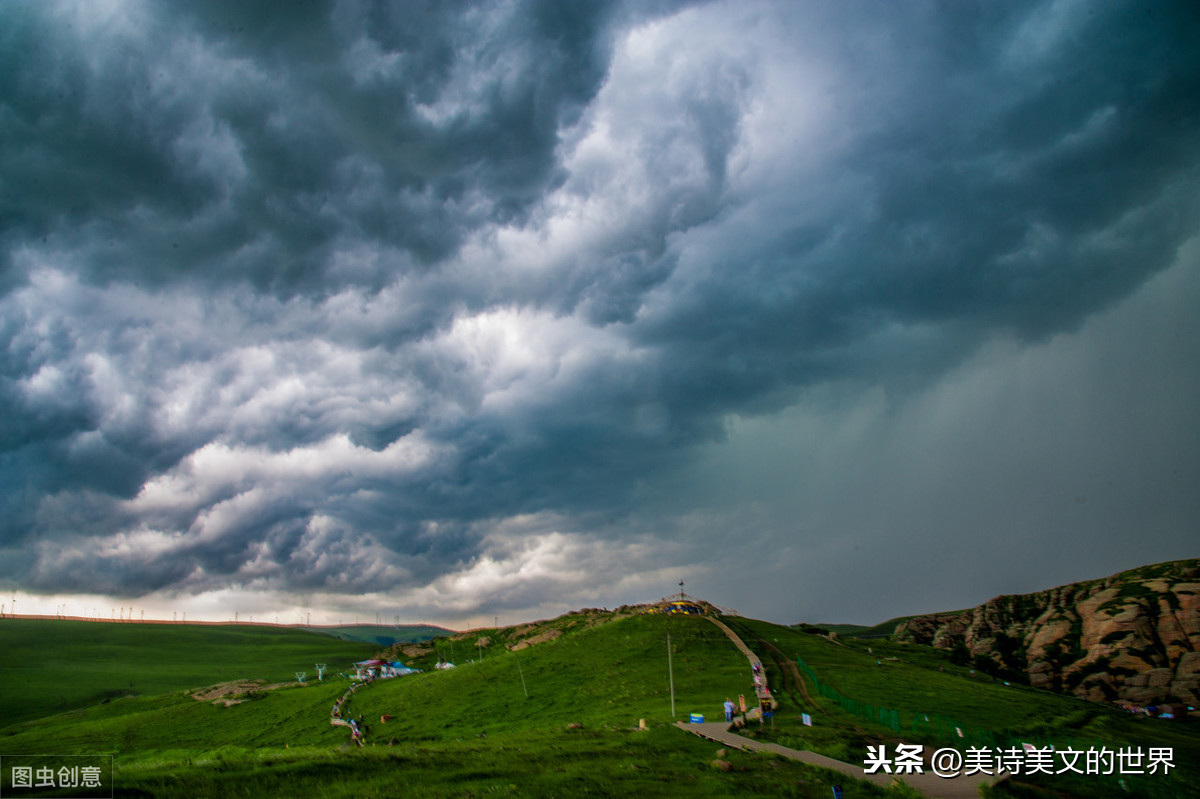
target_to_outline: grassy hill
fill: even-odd
[[[431,625],[351,625],[332,627],[311,627],[305,628],[315,633],[326,635],[345,641],[354,641],[371,644],[378,647],[387,647],[397,643],[417,643],[455,634],[453,630]]]
[[[676,718],[698,711],[716,719],[725,697],[753,693],[746,661],[715,626],[702,619],[596,612],[575,613],[536,624],[466,633],[421,644],[399,644],[390,654],[409,649],[405,662],[430,669],[421,674],[373,683],[354,694],[347,711],[370,726],[365,749],[350,748],[347,730],[329,726],[330,708],[348,684],[335,680],[236,697],[234,706],[196,701],[184,692],[126,698],[0,729],[0,752],[110,753],[116,756],[119,795],[136,796],[566,796],[831,796],[830,785],[844,785],[848,796],[904,795],[772,756],[728,751],[718,758],[719,747],[673,728],[666,642],[670,635]],[[1006,796],[1192,796],[1200,782],[1200,736],[1192,726],[1128,716],[1092,703],[974,678],[930,648],[869,641],[835,643],[801,631],[745,618],[728,621],[762,658],[782,704],[771,725],[750,731],[755,736],[861,764],[868,744],[910,742],[963,747],[975,741],[947,741],[921,719],[928,714],[954,720],[972,736],[1032,738],[1039,743],[1174,747],[1176,768],[1171,775],[1127,779],[1125,792],[1114,778],[1044,779],[997,792]],[[895,711],[884,720],[822,694],[819,685],[795,666],[800,657],[825,687],[864,706]],[[441,657],[457,660],[458,668],[442,671],[429,668]],[[287,645],[283,639],[264,639],[259,648]],[[801,725],[801,712],[813,714],[815,726]]]
[[[899,624],[915,617],[897,617],[875,625],[870,626],[850,624],[834,624],[822,623],[814,625],[802,624],[794,626],[803,630],[806,629],[815,631],[820,630],[836,634],[841,637],[850,637],[864,639],[890,639]]]
[[[65,620],[9,619],[0,622],[0,726],[59,713],[128,695],[158,694],[233,680],[295,681],[295,671],[306,671],[315,679],[317,662],[343,665],[370,656],[378,647],[358,642],[344,642],[298,629],[251,625],[126,624]]]

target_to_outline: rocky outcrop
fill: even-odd
[[[507,648],[513,651],[518,651],[525,648],[556,639],[562,634],[562,631],[556,628],[551,628],[523,638],[515,643],[507,644]]]
[[[1125,701],[1138,705],[1178,702],[1200,705],[1200,558],[1146,566],[1102,579],[1066,585],[1033,594],[997,597],[972,610],[916,617],[897,626],[895,639],[946,649],[990,672],[1026,679],[1030,684],[1097,701]]]

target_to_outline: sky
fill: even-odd
[[[416,2],[198,3],[8,1],[0,8],[0,598],[19,612],[159,618],[509,624],[578,609],[651,601],[679,589],[769,621],[879,623],[1200,553],[1200,9],[1188,2]]]

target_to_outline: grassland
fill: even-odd
[[[307,627],[311,632],[326,635],[346,641],[354,641],[371,644],[378,647],[386,647],[398,643],[417,643],[427,641],[434,638],[453,634],[452,630],[430,625],[350,625],[333,627]]]
[[[345,642],[296,629],[246,625],[126,624],[64,620],[5,619],[0,622],[0,726],[80,708],[129,695],[153,695],[237,679],[260,679],[270,683],[295,680],[295,671],[306,671],[316,677],[316,662],[345,663],[367,657],[378,648],[361,642]]]
[[[537,625],[473,632],[410,647],[404,662],[428,669],[422,674],[376,682],[355,693],[347,711],[369,725],[366,748],[351,747],[347,729],[329,726],[330,708],[348,684],[337,680],[246,695],[231,707],[196,701],[176,685],[158,694],[126,697],[0,728],[0,753],[104,753],[116,755],[118,796],[540,796],[785,796],[829,798],[831,784],[844,785],[848,796],[904,795],[771,756],[728,751],[671,727],[672,718],[699,711],[715,719],[725,697],[752,693],[746,661],[716,627],[701,619],[593,612],[572,614]],[[740,618],[730,622],[762,657],[782,704],[772,723],[749,734],[861,764],[868,742],[943,742],[910,726],[918,714],[935,711],[981,728],[1042,738],[1175,747],[1176,774],[1127,781],[1128,794],[1113,780],[1042,781],[1000,790],[1008,796],[1196,796],[1200,736],[1186,726],[1130,717],[1076,700],[972,678],[931,649],[870,641],[838,644],[797,630]],[[845,695],[898,710],[902,731],[843,711],[787,668],[798,656]],[[362,657],[362,647],[327,660],[342,667]],[[253,645],[258,651],[295,645],[286,639],[265,639]],[[432,670],[439,658],[453,655],[460,665],[452,670]],[[232,661],[224,666],[230,679],[253,676]],[[667,659],[669,634],[675,697],[673,717]],[[802,711],[815,716],[815,727],[800,724]],[[319,644],[349,646],[334,639],[311,636]]]

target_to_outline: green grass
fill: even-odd
[[[682,619],[657,616],[635,616],[596,626],[578,628],[552,641],[510,653],[493,643],[477,662],[409,678],[375,683],[355,699],[355,706],[369,718],[389,712],[398,719],[388,727],[404,738],[434,739],[515,729],[529,729],[578,722],[590,727],[608,725],[632,727],[642,718],[665,723],[671,720],[670,678],[668,672],[666,634],[671,633],[677,716],[684,719],[693,710],[715,719],[726,696],[752,692],[747,663],[717,627],[701,619]]]
[[[492,631],[482,660],[453,669],[376,682],[357,691],[348,709],[372,726],[367,749],[350,748],[348,731],[329,726],[329,708],[348,684],[339,680],[275,690],[229,708],[196,701],[184,692],[125,698],[0,730],[0,752],[115,754],[119,795],[172,797],[300,795],[322,797],[511,795],[528,796],[594,795],[711,796],[761,795],[827,797],[830,784],[853,784],[852,780],[774,757],[730,751],[722,754],[732,770],[723,772],[712,765],[720,747],[670,727],[671,715],[666,636],[670,632],[677,713],[682,718],[695,709],[715,718],[726,696],[751,690],[746,662],[718,629],[704,620],[638,616],[598,624],[596,617],[574,616],[554,621],[563,632],[558,638],[510,653],[500,645],[506,634]],[[874,786],[863,786],[857,796],[887,796]],[[479,657],[470,635],[461,642]],[[649,721],[649,731],[635,730],[642,717]],[[396,717],[389,724],[378,723],[384,712]]]
[[[714,767],[720,747],[673,728],[666,648],[669,632],[677,718],[695,711],[717,719],[725,696],[753,695],[747,661],[717,628],[703,619],[591,612],[500,630],[482,630],[432,642],[428,654],[410,659],[418,667],[429,667],[452,646],[460,667],[372,683],[355,692],[346,711],[370,725],[366,749],[352,748],[347,730],[329,725],[330,706],[350,683],[338,679],[258,693],[229,708],[195,700],[177,686],[155,695],[122,698],[0,728],[0,753],[114,754],[119,796],[193,797],[240,796],[370,797],[377,796],[773,796],[826,797],[832,784],[845,785],[848,796],[901,795],[774,756],[726,751],[727,772]],[[779,664],[799,655],[815,669],[820,679],[851,698],[897,709],[907,726],[915,713],[933,710],[983,728],[1114,745],[1175,747],[1175,775],[1127,780],[1128,794],[1110,779],[1045,780],[1003,789],[1010,796],[1113,796],[1194,796],[1200,736],[1188,726],[1132,718],[1097,705],[1038,691],[973,679],[932,648],[873,641],[832,642],[794,629],[740,618],[730,621],[762,658],[782,706],[770,725],[748,729],[749,735],[861,764],[867,743],[935,742],[905,728],[900,732],[850,714],[820,696],[813,704],[779,671]],[[293,639],[263,636],[270,628],[201,628],[233,648],[224,635],[249,635],[257,664],[277,660],[298,644]],[[183,642],[169,637],[156,642],[180,656]],[[813,713],[816,726],[802,726],[800,712]],[[161,657],[167,682],[180,678]],[[507,647],[535,639],[541,642],[514,652]],[[326,646],[348,646],[341,641],[312,636]],[[195,657],[211,657],[194,641]],[[363,658],[362,647],[343,661]],[[640,718],[650,729],[637,731]]]
[[[397,643],[412,643],[425,642],[435,638],[454,634],[452,630],[430,625],[355,625],[332,627],[312,627],[304,628],[312,632],[346,641],[355,641],[370,644],[377,647],[387,647]]]
[[[149,697],[126,697],[107,704],[11,726],[0,732],[0,746],[10,752],[19,744],[21,750],[43,754],[114,754],[127,761],[152,760],[183,751],[200,751],[230,747],[251,748],[327,745],[335,746],[345,741],[348,736],[328,724],[329,712],[336,697],[345,689],[345,682],[329,682],[284,688],[258,694],[257,698],[227,707],[193,699],[187,691]]]
[[[847,785],[849,796],[882,797],[893,795],[876,787],[772,757],[732,751],[723,754],[732,769],[726,773],[712,766],[718,750],[715,745],[679,731],[660,727],[646,732],[551,731],[507,734],[501,739],[408,743],[355,750],[309,749],[229,752],[186,764],[176,762],[142,763],[119,768],[118,779],[132,795],[152,795],[159,798],[301,796],[319,799],[412,796],[430,797],[505,796],[536,797],[603,796],[691,797],[768,796],[829,799],[831,784]]]
[[[295,681],[295,671],[305,671],[315,679],[315,663],[327,662],[331,669],[344,669],[348,664],[371,655],[378,647],[315,635],[305,630],[251,625],[120,624],[66,620],[17,619],[0,620],[0,727],[131,695],[157,694],[238,679],[261,679],[270,682]]]

